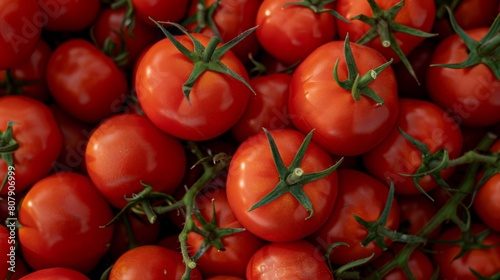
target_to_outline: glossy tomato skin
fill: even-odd
[[[373,148],[385,138],[394,126],[398,115],[398,105],[397,86],[394,73],[390,67],[381,72],[374,81],[369,84],[370,88],[384,100],[384,104],[377,107],[375,101],[361,94],[360,100],[355,101],[350,90],[343,89],[336,83],[332,74],[336,60],[339,59],[338,72],[340,81],[347,80],[347,69],[344,54],[344,41],[333,41],[318,48],[305,59],[294,72],[290,85],[289,110],[293,124],[305,134],[312,129],[316,129],[313,140],[332,154],[346,156],[359,155]],[[368,47],[350,43],[360,76],[387,62],[385,58],[375,50]]]
[[[180,252],[175,251],[154,245],[147,245],[134,248],[123,254],[115,263],[110,271],[109,280],[121,280],[132,279],[155,280],[160,279],[171,280],[176,280],[181,279],[182,275],[184,274],[185,268]],[[191,275],[190,279],[195,280],[201,280],[202,277],[197,267],[191,271]]]
[[[147,117],[160,129],[172,135],[185,140],[200,141],[212,139],[222,134],[230,129],[242,115],[248,102],[251,92],[245,85],[228,75],[210,71],[205,72],[196,82],[193,87],[188,101],[182,92],[182,85],[188,80],[193,68],[193,62],[180,53],[168,39],[163,39],[149,48],[142,58],[137,70],[135,78],[135,84],[139,102]],[[230,50],[219,61],[248,81],[248,75],[243,65]],[[189,49],[193,49],[192,41],[186,35],[176,37],[180,42]],[[207,36],[200,34],[193,34],[205,47],[210,40]]]
[[[223,42],[227,42],[234,38],[245,31],[255,26],[255,21],[258,10],[261,4],[260,0],[221,0],[213,15],[213,20]],[[249,62],[249,54],[255,55],[259,49],[259,45],[255,31],[242,41],[232,48],[232,50],[237,57],[243,62]],[[198,1],[191,1],[187,16],[194,16],[198,10]],[[210,28],[206,27],[199,32],[210,37],[214,36],[215,32]],[[205,0],[204,3],[208,7],[216,2],[216,0]],[[187,26],[188,30],[192,30],[199,25],[196,24]]]
[[[89,280],[89,278],[80,272],[78,271],[66,268],[48,268],[46,269],[41,269],[33,272],[20,279],[25,280],[55,280],[53,279],[62,280]]]
[[[79,31],[89,27],[96,17],[100,9],[100,0],[88,0],[84,1],[74,0],[55,1],[49,0],[37,0],[41,10],[43,11],[46,22],[43,27],[44,29],[52,31],[63,31],[68,32]]]
[[[263,239],[273,242],[282,242],[298,240],[307,236],[317,230],[326,220],[333,209],[337,195],[337,187],[338,181],[336,171],[326,177],[304,185],[303,190],[310,200],[315,214],[307,220],[309,214],[306,210],[291,193],[286,193],[268,204],[255,209],[249,212],[250,208],[273,189],[279,181],[279,177],[266,136],[263,132],[249,138],[239,146],[230,163],[226,187],[229,204],[238,221],[250,232]],[[284,129],[269,131],[277,145],[285,166],[290,165],[305,136],[301,133],[294,130]],[[332,166],[334,162],[328,153],[311,141],[309,145],[305,156],[300,166],[306,174],[324,170]]]
[[[442,148],[447,149],[450,159],[456,158],[460,155],[462,148],[462,137],[460,129],[455,121],[451,118],[440,108],[429,101],[403,98],[400,102],[399,116],[396,125],[387,137],[376,147],[362,156],[364,164],[368,172],[380,180],[385,182],[388,177],[393,181],[396,193],[403,194],[419,194],[420,192],[415,186],[412,178],[399,175],[400,173],[405,174],[414,174],[422,161],[421,152],[402,135],[398,129],[398,127],[415,139],[425,144],[433,154]],[[428,174],[419,181],[419,185],[426,191],[432,190],[438,186],[437,182]],[[441,172],[441,176],[445,180],[451,176],[454,168],[449,168]]]
[[[27,264],[35,270],[54,267],[63,267],[77,270],[83,273],[89,273],[97,264],[107,251],[113,234],[114,226],[112,225],[106,228],[99,228],[113,219],[113,214],[107,202],[95,188],[90,180],[86,177],[76,173],[64,172],[51,175],[37,182],[27,193],[21,205],[19,213],[19,222],[24,226],[19,229],[18,234],[22,252]]]
[[[342,169],[338,171],[339,179],[339,191],[334,210],[323,226],[308,237],[308,240],[321,247],[325,252],[330,245],[336,242],[346,242],[350,247],[343,246],[339,246],[334,249],[330,255],[330,260],[333,264],[342,265],[352,261],[367,257],[374,253],[373,260],[382,254],[383,250],[372,241],[366,246],[360,245],[368,233],[366,229],[354,219],[353,214],[355,214],[367,221],[374,221],[379,218],[383,210],[387,200],[389,190],[383,183],[372,177],[357,170]],[[392,203],[386,225],[389,229],[396,230],[399,224],[399,208],[395,198]],[[393,242],[389,239],[385,239],[385,242],[388,246]]]
[[[260,247],[264,246],[265,242],[248,231],[244,231],[221,238],[226,251],[219,251],[214,247],[209,248],[197,261],[197,266],[204,277],[208,277],[218,275],[229,275],[245,277],[247,263],[252,256]],[[206,221],[211,221],[213,216],[212,202],[214,203],[216,214],[217,226],[220,228],[243,228],[237,220],[232,212],[228,202],[225,189],[220,188],[204,194],[197,198],[197,205]],[[203,240],[202,236],[193,232],[188,235],[187,244],[192,256],[195,254],[202,244]],[[196,222],[199,226],[197,219]]]
[[[16,193],[19,193],[29,188],[32,184],[46,176],[52,170],[52,164],[58,157],[62,147],[62,138],[61,131],[50,110],[45,104],[30,98],[21,96],[6,96],[0,98],[0,129],[4,132],[9,122],[16,122],[12,125],[13,131],[13,136],[20,147],[13,153],[15,172],[15,183]],[[7,164],[4,160],[0,160],[0,177],[3,180],[7,173],[8,168]],[[7,194],[7,187],[4,187],[0,194]]]
[[[289,83],[291,79],[291,75],[283,73],[271,74],[250,79],[250,84],[257,94],[251,96],[244,114],[231,129],[231,134],[238,142],[242,142],[249,137],[262,131],[262,127],[273,130],[277,129],[294,128],[288,110]]]
[[[117,112],[128,89],[127,81],[124,75],[121,71],[110,58],[105,56],[98,48],[88,41],[76,38],[67,41],[57,47],[54,51],[49,61],[47,69],[47,80],[49,88],[56,102],[69,114],[79,120],[89,123],[96,123],[112,114]]]
[[[400,232],[404,232],[414,236],[432,219],[439,209],[437,205],[427,197],[422,194],[417,194],[415,195],[401,195],[397,196],[400,213]],[[440,225],[426,237],[430,239],[436,238],[440,231],[442,225]]]
[[[2,0],[0,3],[0,17],[2,20],[2,28],[0,32],[0,50],[0,70],[5,70],[14,67],[28,59],[35,48],[40,36],[43,23],[43,18],[36,0]]]
[[[431,0],[406,0],[403,6],[394,19],[395,22],[412,28],[427,32],[431,31],[433,26],[436,13],[435,1]],[[336,11],[346,19],[350,19],[355,16],[362,14],[370,16],[374,16],[367,0],[340,0],[336,2]],[[343,39],[348,32],[350,40],[354,42],[358,41],[371,27],[359,20],[352,20],[348,23],[337,20],[338,35]],[[419,37],[400,32],[395,32],[394,35],[399,46],[406,56],[416,47],[424,41],[424,37]],[[383,47],[380,39],[378,36],[367,44],[365,44],[381,52],[387,59],[393,58],[397,63],[400,59],[390,47]],[[376,0],[375,2],[379,5],[381,9],[386,10],[397,4],[400,0]]]
[[[92,134],[87,145],[85,160],[88,173],[96,187],[111,204],[118,208],[122,208],[128,203],[123,197],[129,197],[143,190],[142,182],[152,186],[155,191],[172,194],[180,183],[184,175],[186,167],[186,158],[183,147],[178,140],[156,128],[146,117],[134,114],[121,114],[109,118],[98,126]]]
[[[216,275],[218,276],[208,277],[210,278],[205,278],[205,280],[244,280],[244,278],[237,277],[233,276],[225,275]]]
[[[427,71],[427,88],[431,99],[448,113],[455,118],[458,123],[467,126],[479,126],[483,127],[496,124],[500,122],[500,114],[498,114],[500,107],[500,81],[497,80],[492,70],[483,64],[479,64],[470,68],[454,69],[443,67],[430,67]],[[468,54],[467,48],[458,35],[451,35],[440,43],[435,50],[431,62],[433,64],[450,64],[459,63],[463,61],[467,58]],[[487,34],[488,27],[467,30],[466,33],[475,40],[479,40]]]
[[[433,257],[435,263],[439,269],[441,279],[461,279],[468,280],[477,279],[469,269],[473,269],[481,275],[486,277],[494,275],[500,271],[500,247],[494,246],[500,244],[500,235],[496,232],[492,232],[480,243],[484,245],[493,245],[491,249],[474,249],[457,259],[455,258],[461,250],[461,246],[454,244],[445,244],[437,243],[431,248],[434,252]],[[458,227],[452,227],[444,232],[439,236],[439,240],[450,241],[460,239],[463,235]],[[478,224],[471,224],[472,230],[476,235],[487,229],[484,225]]]
[[[188,6],[189,0],[166,0],[162,1],[154,0],[131,0],[135,11],[141,20],[146,23],[152,26],[157,26],[154,22],[149,19],[149,17],[157,21],[166,21],[177,22],[184,18]]]
[[[286,0],[264,0],[259,9],[256,20],[256,25],[260,27],[256,31],[258,41],[267,52],[284,63],[291,64],[304,60],[313,50],[326,43],[334,39],[336,34],[335,19],[330,13],[316,13],[309,8],[297,5],[290,5],[283,8],[283,5],[291,1]],[[334,4],[327,4],[324,9],[334,9]]]
[[[323,256],[314,245],[304,240],[296,240],[298,241],[279,243],[273,243],[266,245],[258,250],[252,257],[248,263],[246,274],[246,280],[263,280],[286,279],[304,279],[311,280],[315,279],[330,280],[334,279]]]
[[[52,51],[49,45],[44,40],[40,39],[37,43],[29,58],[23,62],[18,64],[10,69],[12,75],[15,81],[27,83],[28,82],[36,82],[36,84],[26,85],[21,86],[20,90],[22,95],[30,97],[43,102],[47,102],[50,96],[46,80],[46,68]],[[5,71],[0,71],[0,83],[5,81]],[[5,89],[0,89],[0,96],[7,93]]]

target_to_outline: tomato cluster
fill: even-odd
[[[5,279],[205,279],[209,280],[346,279],[495,279],[500,277],[500,165],[500,0],[301,0],[111,0],[0,0],[0,219],[0,278]]]

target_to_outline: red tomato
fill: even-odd
[[[400,232],[404,232],[414,236],[432,219],[439,209],[436,204],[427,197],[422,194],[415,195],[403,195],[397,196],[397,199],[400,211]],[[440,231],[440,226],[427,236],[428,239],[436,238]]]
[[[28,273],[28,269],[26,265],[22,259],[20,250],[16,249],[16,227],[15,220],[8,220],[4,223],[9,227],[9,229],[3,225],[0,226],[0,261],[3,263],[2,268],[0,271],[0,278],[3,279],[15,280],[19,279]],[[11,277],[7,279],[7,276],[12,273]],[[13,225],[9,223],[13,221]],[[5,221],[4,219],[1,220]]]
[[[244,278],[237,277],[233,276],[219,275],[218,276],[208,277],[210,278],[205,278],[205,280],[244,280]]]
[[[13,159],[15,176],[15,192],[20,193],[45,176],[51,171],[53,162],[58,158],[62,147],[62,137],[61,132],[53,115],[47,106],[40,102],[30,98],[21,96],[6,96],[0,98],[0,129],[4,132],[9,122],[15,122],[12,126],[13,133],[13,137],[19,146],[13,153]],[[0,159],[0,180],[4,179],[8,171],[8,163],[4,158],[9,156],[5,152]],[[7,194],[8,188],[4,187],[0,193]]]
[[[256,251],[266,243],[248,231],[238,232],[221,238],[222,243],[226,251],[220,251],[216,248],[212,246],[196,261],[197,266],[204,277],[219,275],[229,275],[245,277],[246,267],[249,260]],[[227,198],[225,189],[220,188],[218,189],[213,189],[212,192],[206,193],[196,199],[196,203],[202,215],[207,222],[211,221],[213,217],[213,212],[212,203],[214,203],[216,213],[215,214],[218,228],[242,228],[241,224],[237,221],[230,208]],[[192,256],[199,250],[204,240],[202,236],[193,232],[188,235],[187,244]],[[199,227],[200,223],[196,220]]]
[[[493,246],[488,249],[472,249],[464,255],[455,259],[463,247],[459,244],[454,244],[436,243],[432,248],[434,261],[437,265],[442,279],[455,279],[472,280],[478,278],[472,274],[471,269],[475,270],[476,272],[485,277],[491,276],[500,272],[500,247],[497,246],[500,244],[500,234],[493,232],[486,236],[480,244]],[[462,238],[462,233],[458,227],[452,227],[441,234],[438,240],[449,241],[456,240]],[[478,234],[487,229],[484,225],[476,224],[472,224],[472,233]]]
[[[453,119],[448,116],[442,109],[430,102],[422,100],[412,99],[400,99],[400,106],[398,120],[396,125],[387,137],[375,148],[363,155],[363,161],[367,171],[375,177],[384,182],[389,178],[394,182],[396,192],[402,194],[419,194],[420,192],[413,183],[413,178],[399,175],[400,174],[414,174],[417,169],[422,163],[422,153],[401,134],[398,127],[415,139],[425,144],[432,154],[441,149],[447,149],[450,159],[458,157],[462,149],[462,137],[460,129]],[[439,184],[429,175],[422,178],[418,181],[419,185],[426,191],[436,188]],[[454,168],[449,168],[441,172],[441,177],[445,180],[451,176]]]
[[[257,15],[256,23],[259,27],[256,31],[259,42],[266,51],[277,59],[286,63],[291,64],[304,60],[311,52],[320,46],[334,39],[336,33],[334,16],[327,12],[317,13],[311,8],[298,5],[289,5],[283,8],[283,5],[294,1],[284,0],[266,0],[262,2]],[[321,1],[314,1],[322,4],[316,4],[316,8],[323,9],[334,9],[334,4],[323,5]]]
[[[431,0],[405,0],[403,6],[394,17],[394,22],[415,29],[425,32],[429,32],[432,29],[436,12],[435,1]],[[371,17],[373,16],[373,12],[367,0],[338,0],[336,9],[339,14],[348,19],[361,14]],[[349,33],[350,40],[356,42],[371,29],[371,26],[359,20],[352,20],[348,23],[337,20],[338,32],[342,39]],[[424,37],[415,36],[401,32],[394,32],[395,41],[406,56],[416,47],[424,41]],[[384,47],[379,36],[370,41],[367,45],[379,51],[388,59],[393,58],[397,63],[400,59],[397,54],[389,47]],[[388,10],[400,1],[398,0],[375,0],[382,10]]]
[[[291,75],[282,73],[284,74],[271,74],[250,79],[250,84],[256,92],[256,95],[251,96],[244,114],[231,129],[231,134],[238,142],[242,142],[249,137],[262,131],[262,127],[273,130],[276,129],[293,128],[288,111],[288,97],[289,83],[291,79]]]
[[[428,68],[427,73],[427,88],[431,99],[448,113],[455,118],[458,123],[468,126],[486,126],[493,125],[500,122],[500,114],[498,113],[500,109],[500,82],[496,77],[492,70],[484,64],[479,64],[468,68],[455,69],[437,66]],[[458,35],[451,35],[440,43],[435,50],[431,62],[433,64],[450,64],[459,63],[465,60],[469,53],[466,46]],[[472,39],[479,40],[485,36],[488,31],[488,27],[474,29],[465,31]]]
[[[91,24],[96,17],[100,9],[100,0],[88,0],[84,1],[76,0],[37,0],[40,7],[43,12],[44,29],[54,31],[61,31],[70,32],[79,31],[84,29],[91,25]]]
[[[186,170],[186,157],[183,148],[178,140],[159,130],[145,117],[133,114],[121,114],[109,118],[98,126],[92,134],[87,145],[85,160],[88,173],[96,187],[112,205],[118,208],[122,208],[128,203],[123,197],[129,197],[143,190],[142,182],[152,186],[154,191],[172,194],[181,182]]]
[[[40,36],[42,27],[44,23],[44,18],[35,0],[0,0],[0,19],[2,19],[2,27],[0,31],[0,70],[5,70],[14,67],[28,59],[35,48]]]
[[[353,216],[355,214],[367,221],[376,221],[381,215],[387,200],[389,190],[383,183],[368,175],[356,170],[342,169],[338,171],[339,177],[339,191],[333,212],[319,230],[315,231],[308,239],[319,246],[325,251],[334,243],[339,242],[346,242],[350,247],[343,246],[339,246],[333,249],[330,255],[330,261],[335,264],[342,265],[355,260],[368,257],[374,253],[372,260],[377,258],[383,251],[375,242],[371,242],[365,247],[361,243],[366,237],[368,232],[362,225],[357,222]],[[399,211],[397,201],[393,199],[388,217],[385,226],[392,230],[397,230],[399,223]],[[389,246],[393,241],[385,237],[385,244]]]
[[[49,61],[47,69],[47,81],[53,97],[60,106],[67,112],[74,117],[84,122],[91,123],[95,123],[106,117],[118,111],[124,97],[128,90],[127,81],[124,75],[109,57],[107,57],[98,49],[89,42],[82,39],[71,39],[58,46],[54,51]]]
[[[76,173],[67,172],[54,174],[39,181],[28,191],[21,205],[19,213],[19,221],[22,226],[18,231],[19,240],[24,258],[30,267],[36,270],[45,268],[62,267],[73,269],[85,273],[90,272],[109,249],[109,243],[113,234],[114,226],[99,228],[106,224],[114,217],[108,204],[95,188],[87,177]]]
[[[280,180],[280,176],[277,170],[271,151],[268,140],[265,133],[260,133],[249,138],[239,146],[231,161],[229,168],[226,187],[229,204],[238,221],[250,232],[263,239],[274,242],[281,242],[297,240],[305,237],[317,230],[326,220],[333,209],[337,195],[337,176],[335,171],[326,177],[303,185],[302,189],[311,202],[314,213],[309,219],[310,214],[306,209],[289,191],[268,204],[249,211],[251,207],[274,189]],[[268,132],[273,137],[285,166],[290,166],[305,136],[301,133],[294,130],[285,129]],[[305,174],[322,171],[334,165],[334,162],[328,153],[311,141],[300,165]]]
[[[212,71],[207,71],[196,81],[191,90],[189,100],[183,95],[183,85],[188,79],[193,69],[193,63],[185,56],[180,54],[178,49],[167,39],[163,39],[155,44],[146,52],[139,65],[136,73],[135,82],[139,102],[147,117],[157,126],[164,131],[182,139],[197,141],[212,139],[222,134],[230,129],[242,115],[246,107],[251,92],[243,83],[228,75]],[[247,72],[242,64],[230,50],[219,61],[244,79],[248,80]],[[179,42],[187,48],[193,51],[193,43],[189,37],[184,35],[176,37]],[[192,34],[197,39],[206,47],[210,39],[204,35],[198,34]]]
[[[21,278],[23,280],[55,280],[53,279],[60,280],[89,280],[89,278],[80,272],[75,270],[64,268],[46,268],[48,269],[43,269],[35,271]]]
[[[301,63],[294,73],[290,85],[289,110],[293,124],[305,134],[312,129],[316,129],[313,140],[332,154],[345,156],[359,155],[373,148],[387,136],[396,122],[398,113],[398,105],[397,86],[394,74],[390,66],[382,71],[375,80],[367,85],[384,100],[384,104],[378,107],[376,101],[362,94],[356,102],[350,89],[343,89],[334,79],[333,74],[335,62],[339,60],[338,75],[340,82],[347,79],[346,59],[344,53],[344,41],[333,41],[318,48]],[[360,76],[387,62],[383,56],[375,50],[368,47],[349,43]]]
[[[189,0],[165,0],[161,1],[155,0],[131,0],[135,11],[141,20],[146,23],[152,26],[157,26],[149,19],[151,18],[157,21],[166,21],[177,22],[184,18],[187,8]]]
[[[160,279],[169,280],[176,280],[181,279],[182,275],[184,274],[185,268],[181,254],[178,252],[154,245],[146,245],[131,249],[122,255],[114,264],[110,272],[109,279],[110,280],[143,279],[144,280],[156,280]],[[197,267],[191,271],[191,276],[189,279],[195,280],[196,279],[202,280],[202,277]]]
[[[223,42],[227,42],[247,30],[255,26],[255,21],[259,7],[261,4],[261,0],[204,0],[204,5],[208,7],[219,1],[217,8],[212,15],[212,19]],[[255,55],[259,49],[259,45],[256,34],[252,33],[232,49],[234,53],[241,61],[246,62],[249,60],[249,54]],[[199,1],[191,1],[187,17],[196,17],[196,14],[199,13]],[[209,37],[217,35],[210,27],[206,27],[199,31]],[[187,28],[192,31],[200,27],[200,23],[196,22],[193,24],[189,24]]]
[[[282,243],[273,243],[266,245],[258,250],[252,257],[248,263],[246,274],[246,280],[263,280],[286,279],[308,279],[306,280],[320,279],[325,280],[334,279],[323,256],[319,253],[317,248],[307,241],[301,240]]]
[[[102,48],[106,40],[109,39],[116,44],[115,48],[113,50],[112,55],[117,55],[122,47],[120,35],[123,37],[125,50],[128,54],[127,65],[133,65],[136,59],[143,50],[143,49],[157,41],[158,37],[157,29],[145,23],[141,20],[137,20],[135,15],[133,15],[134,21],[134,26],[132,30],[127,27],[121,28],[124,17],[126,12],[125,8],[114,9],[110,8],[102,9],[95,22],[94,21],[93,34],[99,46]],[[131,37],[130,33],[134,34]]]
[[[43,40],[40,39],[28,60],[18,64],[10,69],[14,82],[13,88],[0,89],[0,95],[11,94],[21,94],[38,100],[44,102],[49,99],[49,90],[46,81],[46,68],[52,51],[48,44]],[[0,71],[0,84],[6,80],[6,71]],[[35,82],[37,84],[27,84]]]

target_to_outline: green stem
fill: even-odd
[[[500,45],[500,35],[496,35],[498,36],[495,36],[491,39],[481,44],[478,49],[478,53],[481,57],[486,56],[498,50],[498,49]]]
[[[127,235],[129,239],[128,249],[131,249],[137,247],[138,245],[135,240],[135,238],[131,224],[127,215],[123,215],[125,216],[122,216],[122,221],[124,225],[126,232]]]
[[[293,172],[288,175],[286,179],[286,183],[289,185],[293,185],[299,182],[302,178],[304,174],[304,172],[302,168],[298,167],[294,169]]]
[[[458,158],[454,159],[448,161],[447,167],[449,167],[461,165],[474,162],[479,162],[493,164],[498,160],[498,156],[494,156],[481,154],[475,151],[468,151],[462,156]]]
[[[377,31],[380,36],[382,46],[387,48],[391,46],[391,32],[389,28],[389,24],[384,20],[379,20],[377,24]]]
[[[213,37],[211,37],[210,40],[202,54],[202,61],[207,63],[211,60],[214,53],[218,45],[221,41],[221,40],[219,37],[215,36]]]

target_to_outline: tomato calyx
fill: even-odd
[[[9,121],[4,132],[0,131],[0,159],[3,159],[6,163],[8,167],[14,167],[14,162],[13,153],[18,149],[19,145],[15,139],[13,135],[13,131],[12,126],[16,124],[15,122]],[[8,172],[6,172],[6,175],[2,182],[0,186],[1,191],[7,182],[8,177]]]
[[[372,253],[370,256],[356,260],[350,262],[343,265],[338,268],[334,269],[332,265],[330,259],[331,254],[332,256],[332,252],[336,247],[343,246],[350,247],[348,243],[342,242],[335,242],[328,247],[324,256],[327,261],[330,271],[332,271],[336,279],[360,279],[360,271],[351,271],[351,269],[367,264],[370,260],[374,257],[375,253]]]
[[[313,12],[318,14],[323,13],[329,13],[336,18],[343,21],[347,23],[349,23],[349,21],[337,12],[336,11],[331,9],[325,8],[325,6],[336,1],[337,0],[302,0],[300,1],[291,2],[285,3],[282,7],[283,9],[289,6],[302,6],[308,8],[313,11]]]
[[[483,250],[490,249],[495,247],[500,246],[500,244],[494,244],[488,245],[484,244],[484,240],[491,232],[492,234],[492,229],[488,228],[476,234],[472,230],[469,223],[463,225],[459,225],[461,228],[462,233],[460,239],[450,240],[436,240],[435,243],[452,245],[460,247],[459,253],[455,256],[453,260],[459,259],[469,252],[473,250]]]
[[[217,37],[222,38],[218,29],[214,21],[214,14],[220,4],[221,0],[218,0],[211,4],[207,6],[204,0],[198,0],[197,9],[196,13],[188,18],[182,22],[182,25],[185,26],[196,23],[196,25],[193,31],[197,33],[201,32],[204,28],[209,27],[214,33]]]
[[[500,80],[500,67],[499,63],[500,57],[500,15],[496,17],[496,18],[492,25],[485,36],[481,40],[477,41],[471,38],[458,24],[455,19],[451,10],[447,8],[449,15],[451,26],[458,36],[462,39],[468,50],[469,54],[467,58],[462,62],[454,64],[433,64],[430,66],[437,66],[455,69],[472,67],[481,63],[490,68],[498,80]]]
[[[209,223],[201,214],[198,208],[195,207],[194,213],[198,222],[199,222],[202,228],[194,227],[192,231],[204,237],[203,241],[194,256],[192,257],[193,261],[197,261],[209,248],[213,246],[219,251],[225,251],[225,248],[223,244],[222,239],[227,236],[240,232],[245,231],[245,228],[219,228],[217,224],[216,215],[216,211],[214,201],[212,198],[212,218]]]
[[[368,86],[375,78],[394,61],[391,59],[387,62],[368,72],[361,76],[359,74],[349,41],[349,34],[347,34],[344,43],[344,54],[347,66],[348,76],[346,80],[340,82],[338,75],[338,69],[339,59],[337,59],[334,66],[333,75],[335,82],[342,88],[351,92],[352,96],[355,101],[359,101],[362,94],[376,102],[376,107],[380,106],[384,104],[384,100]]]
[[[25,86],[34,85],[42,83],[41,81],[37,80],[19,80],[14,77],[12,70],[8,69],[6,70],[5,71],[5,80],[1,82],[0,83],[0,89],[5,89],[6,95],[21,95],[23,92],[22,88]]]
[[[383,10],[374,0],[367,0],[373,13],[372,17],[362,14],[353,17],[351,20],[359,20],[371,26],[368,32],[363,35],[356,43],[361,44],[365,44],[379,36],[383,47],[390,47],[396,54],[414,79],[420,84],[413,68],[398,44],[394,34],[396,32],[400,32],[419,37],[423,37],[426,38],[436,36],[437,34],[429,33],[397,23],[393,20],[404,5],[404,0],[397,3],[387,10]]]
[[[300,166],[301,162],[305,155],[308,146],[312,138],[314,130],[311,131],[305,138],[290,165],[286,167],[280,155],[276,144],[273,138],[267,129],[263,128],[269,142],[273,159],[279,175],[279,181],[273,190],[266,195],[253,205],[248,211],[250,211],[270,203],[283,195],[287,193],[291,193],[309,213],[309,215],[306,220],[310,218],[314,215],[314,210],[310,200],[303,190],[303,186],[308,183],[321,179],[333,173],[342,162],[344,158],[342,158],[333,165],[325,170],[306,174]]]
[[[194,63],[194,67],[187,81],[182,85],[182,91],[188,102],[192,88],[199,77],[206,71],[212,71],[228,75],[242,83],[250,89],[253,94],[255,94],[255,92],[246,80],[222,63],[220,59],[224,54],[254,31],[257,27],[250,28],[229,41],[219,46],[218,46],[221,40],[218,36],[211,37],[209,42],[206,47],[189,33],[183,26],[173,22],[158,22],[150,18],[161,30],[170,42],[185,56]],[[174,26],[191,39],[194,47],[193,52],[183,45],[166,29],[161,24],[166,24]]]

